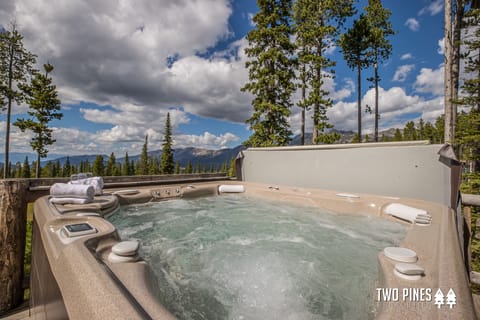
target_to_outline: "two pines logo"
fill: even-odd
[[[449,307],[451,310],[455,306],[457,302],[457,298],[454,291],[451,287],[445,296],[444,292],[439,288],[434,295],[432,288],[405,288],[401,289],[397,288],[377,288],[377,301],[390,302],[406,301],[413,302],[432,302],[439,310],[443,307]]]

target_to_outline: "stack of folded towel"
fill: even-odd
[[[84,204],[92,202],[94,198],[95,194],[95,189],[93,185],[73,184],[60,183],[56,183],[51,186],[50,191],[50,197],[49,202],[57,204]]]
[[[76,185],[91,185],[94,187],[95,191],[95,195],[101,195],[103,192],[104,183],[102,177],[96,176],[98,177],[89,177],[73,180],[70,181],[69,184]]]
[[[425,210],[416,208],[401,204],[395,203],[391,203],[385,207],[384,212],[386,214],[391,215],[400,219],[405,220],[418,225],[431,225],[432,216]]]

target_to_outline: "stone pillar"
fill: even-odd
[[[8,179],[4,180],[0,180],[0,314],[19,306],[23,300],[23,291],[24,261],[26,230],[26,225],[27,197],[29,182],[25,179]]]

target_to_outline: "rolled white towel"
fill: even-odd
[[[87,204],[92,202],[92,200],[88,198],[62,197],[52,197],[48,200],[53,204]]]
[[[91,185],[94,187],[95,191],[95,195],[101,195],[103,192],[104,183],[102,177],[96,176],[98,177],[92,177],[70,181],[69,184],[76,185]]]
[[[385,207],[384,212],[385,213],[410,222],[413,224],[418,217],[431,217],[426,210],[416,208],[401,204],[397,203],[392,203]]]
[[[92,201],[94,197],[95,193],[95,188],[90,185],[77,185],[61,183],[56,183],[51,186],[50,191],[50,195],[54,198],[75,198],[86,199]]]

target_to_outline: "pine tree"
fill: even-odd
[[[259,11],[253,18],[256,27],[247,34],[246,38],[249,43],[249,48],[245,49],[245,53],[250,59],[246,62],[246,66],[249,70],[249,82],[240,90],[250,92],[254,97],[252,103],[254,111],[247,121],[253,131],[246,144],[250,146],[271,146],[286,145],[290,140],[291,132],[289,128],[288,118],[291,113],[291,96],[295,88],[293,81],[295,76],[293,67],[294,61],[294,46],[289,39],[293,34],[291,15],[292,0],[264,0],[258,2]]]
[[[301,49],[299,53],[299,63],[301,70],[301,74],[306,71],[306,80],[308,88],[308,95],[302,103],[304,106],[313,108],[313,132],[312,141],[315,145],[320,142],[327,143],[333,143],[339,138],[339,134],[335,132],[328,133],[327,130],[333,128],[333,125],[328,122],[327,109],[333,106],[333,101],[329,96],[329,92],[325,87],[325,78],[333,77],[334,72],[332,68],[336,63],[327,57],[326,51],[334,45],[334,39],[338,36],[340,28],[343,24],[347,16],[351,16],[354,12],[353,5],[353,0],[329,1],[303,0],[297,0],[295,3],[295,25],[297,44]]]
[[[456,102],[468,108],[467,110],[459,114],[457,120],[457,135],[456,143],[461,145],[461,159],[467,161],[473,176],[468,178],[476,180],[480,179],[478,163],[480,159],[480,57],[480,30],[478,27],[480,24],[480,8],[476,7],[471,7],[465,15],[468,32],[463,42],[463,46],[466,50],[465,59],[465,78],[462,86],[463,96]],[[478,189],[473,191],[477,194],[480,190]]]
[[[26,156],[23,164],[22,177],[25,178],[31,178],[31,173],[29,161],[28,156]]]
[[[125,153],[124,162],[122,168],[122,174],[123,176],[127,176],[130,175],[130,165],[128,156],[128,152]]]
[[[194,173],[201,173],[201,166],[200,161],[197,161],[195,168]]]
[[[165,126],[164,139],[161,158],[160,165],[160,172],[163,174],[174,174],[174,160],[172,146],[172,137],[170,119],[170,115],[168,112],[167,115]]]
[[[374,114],[375,124],[374,141],[378,142],[378,121],[380,117],[379,115],[378,96],[378,84],[381,79],[380,79],[378,71],[378,65],[389,58],[392,52],[392,46],[388,38],[389,36],[394,35],[392,24],[388,21],[391,15],[391,11],[382,7],[382,0],[368,0],[368,6],[365,8],[366,12],[366,18],[368,22],[370,31],[369,48],[367,55],[369,67],[373,64],[374,70],[374,76],[367,80],[374,82],[375,92],[375,110]]]
[[[17,161],[14,167],[13,177],[17,178],[21,178],[22,176],[22,165],[20,161]]]
[[[57,159],[54,164],[52,176],[55,177],[60,177],[62,173],[61,165],[59,160]]]
[[[139,175],[147,175],[149,174],[148,161],[148,135],[146,135],[139,161],[137,166],[137,170],[136,174]]]
[[[404,140],[408,141],[412,141],[417,140],[417,134],[414,122],[412,121],[408,121],[405,126],[403,132],[403,136]]]
[[[48,161],[45,166],[41,169],[41,177],[53,177],[52,172],[53,174],[53,163],[50,161]],[[39,168],[38,165],[37,168]]]
[[[116,159],[114,154],[113,151],[110,155],[105,168],[105,173],[104,171],[105,176],[113,176],[114,174],[114,170],[116,162]]]
[[[401,141],[403,140],[403,136],[401,131],[399,131],[401,130],[397,128],[395,131],[393,140],[396,141]]]
[[[37,152],[37,166],[40,165],[40,159],[46,157],[48,153],[46,146],[53,144],[56,140],[52,138],[53,129],[47,126],[49,122],[56,119],[59,120],[64,116],[60,111],[61,108],[56,87],[52,82],[52,78],[48,74],[53,71],[53,66],[49,64],[44,64],[45,75],[36,72],[32,81],[31,85],[26,88],[26,101],[29,105],[30,109],[28,113],[32,118],[28,119],[20,118],[14,123],[23,133],[26,129],[33,131],[34,135],[30,143],[33,150]],[[37,168],[37,172],[41,171]]]
[[[71,167],[69,156],[67,156],[65,163],[63,167],[62,174],[63,177],[70,177],[72,174],[72,165]]]
[[[417,130],[417,139],[420,140],[424,140],[426,139],[425,130],[425,123],[423,119],[421,118],[420,118],[418,123]]]
[[[103,176],[105,172],[104,171],[105,169],[103,156],[99,155],[97,155],[93,163],[93,175],[96,176]]]
[[[189,174],[193,173],[193,168],[190,160],[188,160],[185,170],[186,175],[187,174]]]
[[[175,174],[180,174],[180,164],[178,160],[175,165]]]
[[[16,29],[15,23],[12,23],[10,29],[0,32],[0,108],[4,110],[6,104],[7,113],[5,147],[5,158],[4,163],[9,164],[10,127],[12,107],[13,102],[19,104],[23,102],[25,97],[24,90],[27,85],[28,81],[27,77],[33,72],[33,66],[37,57],[24,48],[22,41],[23,37]],[[3,177],[7,179],[7,173],[8,165],[4,169]]]
[[[360,15],[359,19],[354,21],[352,28],[347,31],[347,33],[343,34],[340,39],[340,43],[347,65],[352,69],[357,69],[357,114],[358,132],[357,134],[360,138],[362,129],[361,82],[361,70],[369,65],[368,56],[365,51],[368,49],[368,40],[370,37],[370,31],[368,21],[364,15]]]
[[[233,177],[237,176],[236,175],[236,160],[234,156],[233,155],[230,161],[229,166],[228,176]]]

